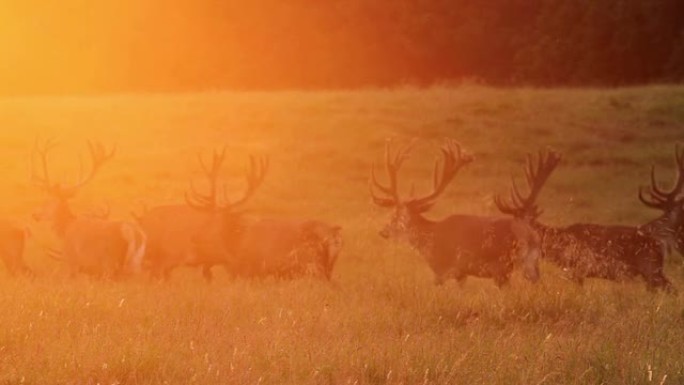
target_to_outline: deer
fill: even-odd
[[[663,212],[660,216],[640,226],[639,231],[660,240],[664,256],[670,256],[674,250],[684,257],[684,195],[680,196],[684,185],[684,149],[681,144],[675,144],[674,159],[676,167],[676,177],[672,188],[668,191],[660,189],[656,181],[655,170],[655,164],[651,165],[650,179],[651,185],[648,190],[643,186],[638,189],[638,198],[646,207]]]
[[[432,190],[427,196],[402,199],[399,194],[397,182],[399,169],[407,158],[415,142],[401,148],[392,156],[389,140],[385,146],[385,167],[388,177],[388,184],[384,185],[377,180],[376,163],[372,165],[369,186],[371,198],[376,205],[394,210],[390,221],[379,233],[383,238],[406,242],[423,257],[433,272],[435,284],[440,285],[452,278],[462,284],[468,276],[491,278],[499,288],[507,284],[514,269],[520,265],[524,277],[533,283],[539,280],[540,237],[530,225],[531,219],[538,215],[538,208],[535,202],[543,186],[560,160],[556,153],[541,154],[536,168],[529,170],[530,191],[528,196],[510,203],[497,196],[495,203],[501,212],[510,215],[505,217],[496,217],[461,214],[454,214],[440,220],[430,220],[423,215],[431,209],[439,197],[461,169],[473,161],[474,157],[464,152],[459,143],[452,139],[446,139],[441,148],[442,161],[437,160],[434,165]]]
[[[249,201],[263,181],[268,167],[267,158],[250,157],[250,169],[245,176],[247,187],[242,196],[233,202],[229,202],[224,189],[219,197],[220,186],[218,182],[221,167],[226,156],[226,147],[214,152],[210,162],[206,162],[200,154],[197,155],[199,164],[210,184],[210,190],[215,194],[210,197],[200,198],[192,182],[190,192],[186,192],[186,199],[190,200],[189,194],[195,194],[196,204],[171,204],[158,206],[148,209],[141,215],[133,215],[148,236],[148,245],[144,259],[145,268],[149,270],[152,277],[168,280],[172,271],[178,266],[188,266],[201,267],[204,279],[209,283],[213,278],[212,267],[216,265],[228,265],[233,259],[227,253],[220,241],[210,245],[198,241],[198,239],[208,239],[216,234],[205,234],[219,228],[227,221],[236,221],[239,216],[239,209]],[[224,212],[236,214],[221,216],[216,215],[219,204],[224,204]],[[221,198],[225,199],[222,203],[216,200]]]
[[[8,220],[0,220],[0,258],[3,262],[7,271],[10,276],[15,276],[20,275],[32,277],[34,273],[26,264],[23,257],[26,241],[30,234],[29,228],[24,228]]]
[[[609,225],[578,223],[563,227],[551,227],[535,221],[531,224],[542,236],[542,257],[570,272],[571,278],[580,285],[587,278],[600,278],[615,281],[639,277],[643,278],[649,290],[662,289],[669,292],[674,292],[672,285],[663,273],[664,258],[676,244],[676,236],[682,227],[682,205],[684,198],[676,199],[684,183],[682,172],[684,168],[684,154],[676,147],[675,158],[678,168],[678,176],[673,189],[668,192],[659,189],[656,184],[654,166],[651,172],[651,189],[645,193],[643,187],[639,189],[639,198],[646,206],[664,211],[661,216],[641,226]]]
[[[211,214],[212,218],[205,230],[197,234],[194,241],[201,250],[221,250],[220,254],[228,257],[223,264],[227,271],[234,276],[251,277],[263,277],[270,276],[287,279],[308,275],[320,276],[329,281],[343,243],[341,233],[341,226],[329,224],[316,219],[281,217],[256,217],[247,215],[239,209],[262,182],[269,165],[267,158],[250,157],[250,171],[246,177],[247,191],[241,199],[231,203],[225,196],[225,188],[222,198],[219,194],[218,170],[223,162],[223,153],[214,156],[211,167],[203,166],[210,187],[208,193],[200,193],[191,184],[191,191],[186,194],[186,204],[198,212]]]
[[[135,223],[127,221],[115,221],[96,216],[75,214],[70,207],[70,202],[84,186],[91,182],[102,166],[115,155],[115,147],[108,152],[102,143],[89,141],[88,147],[92,165],[90,171],[85,175],[80,175],[76,183],[70,185],[60,182],[53,182],[49,175],[48,164],[48,154],[55,146],[54,140],[48,140],[41,144],[37,139],[31,157],[31,182],[50,197],[45,204],[33,213],[34,220],[49,222],[54,233],[61,239],[62,247],[60,251],[53,249],[47,251],[49,256],[61,260],[67,264],[72,276],[81,273],[95,277],[116,279],[124,275],[139,273],[146,243],[146,235]],[[39,166],[35,165],[38,158]]]

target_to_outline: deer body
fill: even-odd
[[[247,276],[273,276],[285,278],[307,275],[318,275],[330,280],[334,265],[342,246],[341,228],[318,220],[283,218],[258,218],[254,219],[244,219],[238,223],[224,224],[222,237],[225,247],[234,258],[233,263],[227,266],[228,270],[236,275]]]
[[[408,241],[412,247],[421,253],[435,275],[435,283],[440,284],[451,278],[463,283],[467,276],[493,279],[498,286],[507,283],[516,265],[515,262],[517,253],[529,253],[539,246],[538,237],[523,224],[509,218],[499,218],[468,215],[452,215],[440,221],[431,221],[422,217],[414,218],[408,228]],[[533,272],[529,278],[535,281],[534,274],[539,274],[535,264],[527,268]]]
[[[572,279],[581,284],[585,278],[598,278],[619,281],[629,278],[640,277],[644,279],[648,288],[653,289],[661,288],[667,290],[671,290],[671,284],[663,273],[664,256],[661,241],[642,233],[635,227],[614,225],[610,226],[593,224],[574,224],[568,227],[554,228],[541,225],[537,225],[542,235],[542,256],[560,267],[571,271]]]
[[[144,249],[144,234],[133,224],[120,221],[111,221],[92,218],[76,218],[67,228],[63,237],[63,253],[65,261],[74,273],[79,272],[95,276],[112,277],[117,277],[127,269],[136,272],[140,270],[140,263]]]
[[[215,152],[211,164],[207,163],[200,157],[200,164],[209,181],[210,194],[200,194],[194,188],[186,197],[186,205],[172,205],[155,207],[140,217],[139,222],[149,236],[149,245],[145,260],[154,275],[166,276],[176,266],[202,266],[204,277],[208,280],[212,279],[211,267],[220,264],[233,276],[257,277],[270,275],[288,278],[312,272],[322,275],[329,279],[341,245],[340,227],[313,220],[285,218],[257,218],[246,215],[238,209],[253,195],[262,182],[268,167],[268,160],[251,157],[249,172],[246,176],[247,190],[241,198],[230,203],[225,195],[220,197],[218,175],[226,153],[224,148],[221,152]]]
[[[632,277],[643,277],[649,289],[663,289],[667,291],[674,291],[670,282],[663,274],[664,259],[674,249],[681,251],[682,226],[684,226],[684,197],[679,197],[684,186],[684,152],[677,144],[674,156],[677,167],[677,178],[671,191],[664,191],[657,186],[654,166],[651,170],[651,185],[650,190],[639,189],[639,198],[646,206],[663,211],[661,216],[641,226],[600,225],[596,224],[575,224],[566,227],[554,228],[537,223],[533,224],[543,235],[543,253],[545,257],[561,267],[570,270],[574,279],[580,283],[586,278],[592,277],[613,280],[621,280]]]
[[[179,266],[203,266],[203,275],[208,280],[212,280],[212,275],[210,269],[213,265],[226,263],[228,256],[219,249],[199,248],[196,239],[211,228],[210,224],[212,219],[212,215],[194,209],[186,205],[179,204],[153,207],[138,218],[138,222],[148,238],[147,248],[144,259],[145,268],[149,270],[153,277],[161,277],[168,279],[173,269]]]

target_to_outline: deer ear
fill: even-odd
[[[372,200],[376,205],[387,208],[395,207],[398,203],[393,199],[388,198],[384,198],[372,197]]]

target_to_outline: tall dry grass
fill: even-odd
[[[454,137],[475,154],[477,160],[460,174],[429,216],[436,218],[455,212],[497,215],[491,195],[507,190],[510,174],[518,174],[526,152],[549,145],[564,153],[565,159],[547,185],[540,202],[545,209],[542,220],[555,226],[580,221],[639,224],[658,214],[640,205],[636,197],[637,186],[648,183],[649,164],[655,163],[663,180],[672,178],[672,143],[684,139],[684,87],[657,86],[631,89],[506,90],[476,87],[421,90],[410,89],[342,92],[212,93],[207,94],[6,99],[0,102],[0,213],[32,228],[33,237],[25,257],[38,274],[34,280],[1,278],[0,292],[0,384],[228,384],[601,384],[684,383],[684,297],[648,292],[641,282],[616,283],[590,280],[581,288],[563,279],[561,271],[545,263],[541,283],[532,286],[517,276],[509,287],[500,291],[488,280],[469,279],[463,287],[453,283],[435,288],[426,265],[405,245],[388,243],[376,234],[390,213],[371,204],[366,188],[371,161],[380,160],[385,137],[425,138],[401,174],[405,192],[415,180],[419,192],[428,188],[437,144],[442,136]],[[37,244],[56,242],[47,227],[30,222],[30,214],[45,198],[29,182],[30,148],[35,137],[57,136],[61,144],[52,158],[53,175],[66,181],[75,178],[85,138],[95,138],[119,145],[118,155],[74,201],[74,209],[84,213],[108,201],[115,217],[124,217],[141,206],[180,201],[190,179],[199,177],[194,155],[225,142],[230,151],[225,177],[239,191],[247,153],[269,153],[272,163],[271,172],[250,207],[257,213],[314,217],[343,225],[346,244],[334,273],[334,284],[317,281],[231,280],[221,271],[213,284],[205,284],[197,270],[179,269],[166,284],[137,279],[121,283],[68,278],[64,267],[44,256]],[[666,272],[680,291],[684,291],[684,261],[677,255],[668,260]]]

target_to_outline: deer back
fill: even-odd
[[[339,226],[329,225],[320,221],[304,219],[282,218],[250,218],[237,225],[239,229],[225,227],[227,248],[234,255],[237,262],[235,274],[249,276],[263,276],[267,275],[286,276],[300,275],[308,272],[312,269],[328,278],[341,248],[342,243]]]

